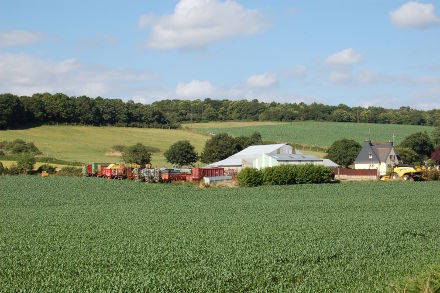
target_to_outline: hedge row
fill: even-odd
[[[308,183],[313,184],[328,183],[333,179],[334,175],[332,169],[321,165],[316,165],[309,164],[305,165],[282,165],[273,167],[269,167],[262,170],[258,170],[254,168],[245,168],[238,174],[237,178],[240,186],[248,186],[248,187],[264,185],[281,185],[304,184]]]

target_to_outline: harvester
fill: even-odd
[[[418,166],[404,165],[399,165],[395,167],[394,167],[391,174],[386,176],[384,176],[380,179],[385,181],[390,180],[402,180],[406,181],[411,180],[419,181],[422,180],[425,170]]]

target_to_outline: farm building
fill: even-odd
[[[286,144],[271,144],[267,145],[258,145],[250,146],[243,150],[223,160],[210,164],[210,166],[215,167],[222,167],[226,169],[231,169],[239,171],[243,168],[248,167],[253,167],[253,163],[255,159],[265,154],[272,155],[288,155],[292,154],[293,150],[291,146]]]
[[[253,167],[259,169],[263,169],[263,168],[276,166],[284,164],[292,164],[296,165],[303,164],[308,164],[323,165],[323,159],[321,159],[311,155],[299,154],[285,154],[281,155],[275,154],[263,154],[255,159],[253,162]]]
[[[297,151],[294,154],[292,147],[286,144],[272,144],[270,145],[259,145],[251,146],[221,161],[213,163],[209,166],[216,167],[222,167],[226,169],[232,169],[238,171],[246,167],[253,167],[259,169],[285,164],[317,164],[332,167],[337,167],[337,164],[329,160],[324,160],[311,155],[303,154]]]
[[[366,140],[364,143],[362,148],[354,163],[355,165],[355,169],[378,169],[381,176],[386,174],[387,169],[391,168],[395,165],[402,164],[402,162],[399,154],[395,148],[392,142],[385,143],[381,144],[373,144],[370,140]]]

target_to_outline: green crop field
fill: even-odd
[[[329,146],[336,140],[344,138],[354,139],[361,142],[370,136],[373,141],[385,142],[393,139],[393,134],[395,137],[395,142],[398,143],[407,135],[420,131],[425,131],[432,132],[434,127],[406,125],[382,124],[352,123],[322,122],[307,121],[303,122],[297,122],[267,125],[239,126],[238,127],[231,122],[225,127],[219,127],[218,122],[211,125],[204,123],[199,126],[192,124],[192,128],[200,132],[213,132],[215,133],[226,132],[235,136],[244,135],[248,135],[255,131],[260,132],[265,140],[277,141],[320,146]]]
[[[16,177],[0,177],[0,287],[2,291],[38,291],[42,292],[77,291],[151,291],[174,292],[188,291],[205,292],[226,291],[233,292],[256,291],[333,292],[381,292],[406,287],[405,282],[421,276],[439,276],[440,262],[440,186],[438,182],[378,183],[363,183],[227,189],[198,189],[185,185],[150,185],[137,182],[86,178],[20,176]]]
[[[140,142],[146,145],[159,148],[161,153],[153,154],[153,164],[160,166],[165,164],[163,153],[168,149],[170,145],[179,140],[189,140],[195,147],[197,152],[201,152],[205,143],[209,136],[184,130],[109,127],[71,126],[42,126],[39,127],[21,130],[12,130],[0,131],[0,141],[6,140],[9,141],[19,138],[29,142],[34,142],[39,149],[47,156],[69,161],[90,162],[114,162],[119,160],[119,158],[106,155],[112,146],[117,145],[130,145]]]

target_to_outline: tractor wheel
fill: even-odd
[[[412,177],[408,174],[407,174],[403,176],[403,180],[406,181],[408,181],[412,179]]]
[[[398,174],[396,173],[392,173],[391,175],[391,179],[394,180],[399,180],[400,178]]]

